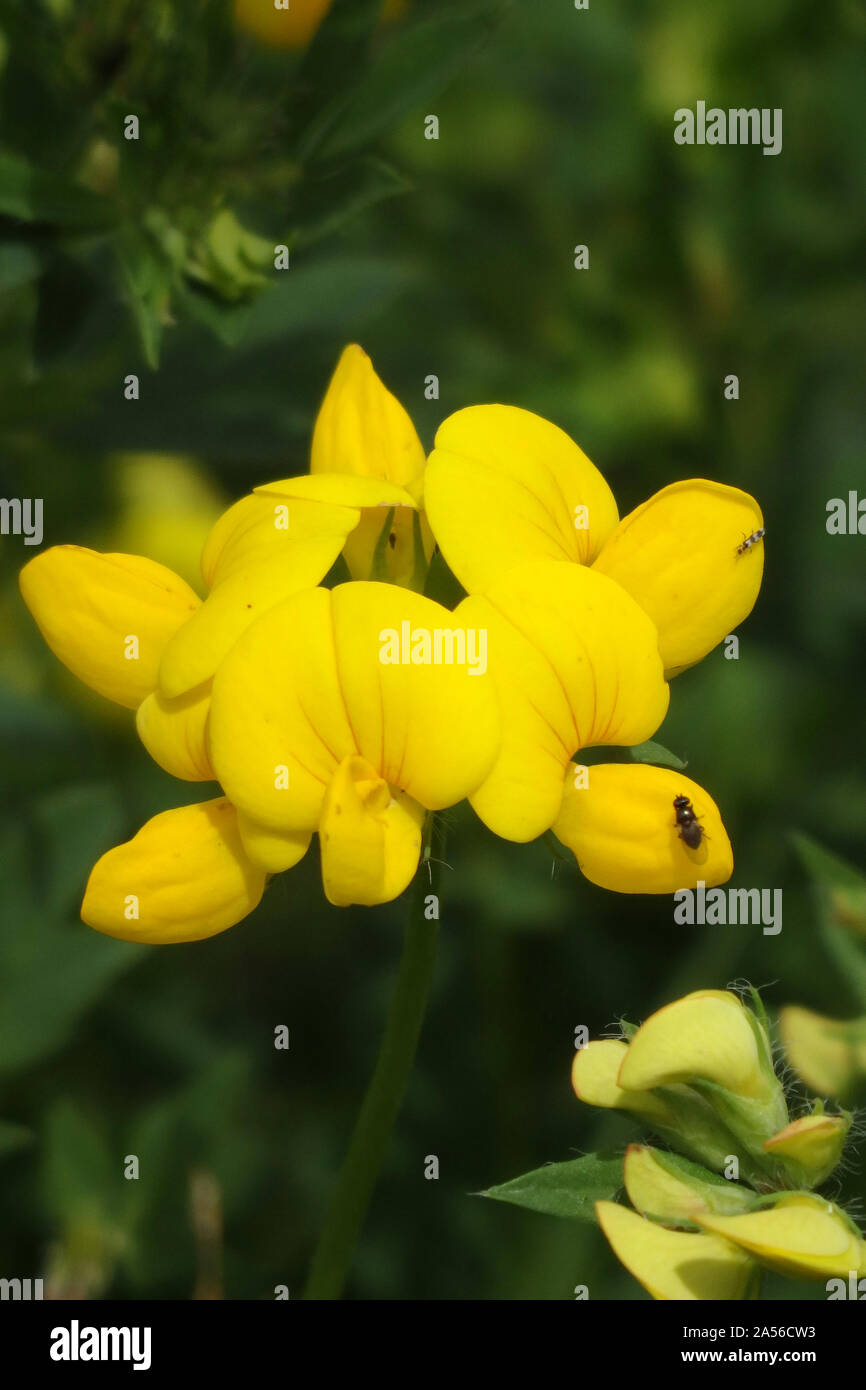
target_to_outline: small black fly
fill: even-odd
[[[673,804],[676,815],[676,823],[679,828],[679,836],[689,848],[696,849],[700,847],[704,833],[701,825],[697,818],[690,799],[684,795],[679,795],[674,798]]]

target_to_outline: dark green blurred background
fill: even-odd
[[[704,475],[754,492],[767,522],[765,585],[734,662],[717,652],[676,680],[662,739],[719,802],[735,849],[735,885],[784,889],[784,931],[765,938],[758,927],[676,928],[669,899],[615,897],[553,863],[547,846],[498,843],[462,807],[451,818],[435,993],[413,1079],[354,1267],[349,1293],[358,1298],[570,1298],[579,1283],[595,1298],[643,1297],[594,1228],[519,1211],[469,1195],[544,1162],[623,1142],[634,1131],[579,1107],[568,1085],[575,1026],[601,1032],[621,1013],[636,1021],[685,990],[746,979],[764,987],[770,1008],[794,1001],[840,1017],[866,1009],[822,943],[789,832],[805,831],[857,864],[866,840],[866,781],[862,761],[866,539],[825,533],[826,500],[866,486],[863,452],[865,146],[862,137],[863,9],[852,0],[612,2],[576,12],[570,0],[524,0],[507,8],[485,44],[443,62],[440,87],[426,83],[423,43],[406,48],[403,99],[387,109],[368,147],[397,184],[303,234],[306,181],[293,163],[288,204],[246,178],[244,135],[206,102],[249,100],[252,154],[277,161],[300,59],[233,37],[216,55],[239,80],[182,102],[190,64],[147,61],[118,92],[111,24],[140,44],[124,4],[84,23],[87,6],[3,6],[2,146],[60,173],[114,111],[147,110],[142,157],[170,165],[193,129],[204,153],[236,140],[209,172],[249,227],[272,242],[292,239],[292,269],[243,306],[244,329],[216,336],[177,294],[156,371],[146,365],[122,280],[104,242],[68,241],[46,220],[5,218],[0,249],[0,495],[45,498],[45,541],[142,550],[182,566],[217,508],[260,482],[306,470],[314,414],[342,346],[360,341],[429,444],[441,418],[467,404],[499,400],[539,411],[570,432],[608,477],[623,513],[671,480]],[[131,718],[80,690],[45,649],[14,588],[18,567],[34,553],[13,536],[0,539],[3,902],[0,926],[0,1274],[50,1277],[61,1296],[272,1298],[277,1283],[297,1294],[376,1051],[400,944],[403,906],[340,912],[323,902],[315,855],[272,884],[252,919],[205,943],[148,950],[102,938],[77,922],[78,903],[93,860],[159,810],[208,795],[163,775],[135,740]],[[680,148],[673,143],[673,110],[696,103],[784,108],[784,150],[774,159],[753,148]],[[19,8],[68,27],[51,64],[51,25],[21,33]],[[197,6],[196,23],[226,35],[224,9]],[[823,1287],[777,1283],[783,1297],[823,1296]],[[123,400],[122,378],[140,373],[141,400]],[[373,54],[406,40],[397,28],[374,38]],[[723,400],[725,374],[740,376],[740,401]],[[123,1157],[140,1156],[140,1181],[123,1180]],[[574,244],[590,246],[590,270],[573,269]],[[423,139],[424,115],[440,116],[439,142]],[[274,1051],[273,1028],[290,1027],[290,1051]],[[855,1161],[843,1196],[866,1191]],[[440,1158],[440,1181],[423,1179],[428,1154]],[[428,374],[439,375],[441,399],[424,400]],[[171,5],[136,6],[159,21]]]

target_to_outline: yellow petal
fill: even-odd
[[[745,1009],[737,996],[729,992],[699,991],[680,999],[660,1009],[645,1021],[631,1040],[619,1073],[619,1084],[625,1089],[643,1090],[695,1080],[707,1080],[745,1097],[762,1097],[766,1087],[757,1041]]]
[[[384,527],[390,523],[389,533],[384,543],[384,574],[376,576],[397,584],[408,584],[416,572],[416,517],[420,527],[425,563],[429,562],[434,546],[432,532],[424,514],[418,514],[415,501],[407,490],[385,480],[348,474],[321,473],[277,482],[256,489],[257,496],[283,498],[295,508],[300,498],[309,509],[312,499],[336,507],[355,508],[358,521],[346,538],[343,554],[353,579],[366,580],[373,578],[374,558]]]
[[[408,413],[378,377],[368,356],[359,346],[352,344],[343,351],[316,420],[312,445],[311,474],[353,474],[367,478],[384,479],[403,487],[420,503],[426,455]]]
[[[202,552],[202,571],[206,584],[211,589],[262,561],[275,558],[288,567],[304,567],[307,585],[317,583],[334,561],[346,537],[358,523],[361,514],[358,506],[307,498],[282,491],[283,484],[275,483],[240,499],[223,513],[210,532]],[[286,480],[286,485],[298,480]]]
[[[503,738],[500,754],[488,779],[471,799],[478,816],[497,834],[516,841],[529,841],[550,828],[560,812],[565,772],[577,749],[596,744],[636,744],[650,737],[665,717],[670,692],[664,681],[654,625],[620,587],[584,566],[543,561],[508,572],[486,595],[469,597],[456,610],[455,619],[464,625],[488,632],[490,664],[502,715]]]
[[[77,546],[57,546],[41,553],[26,565],[18,576],[22,595],[51,651],[86,685],[117,704],[135,709],[156,686],[159,663],[168,641],[200,609],[200,599],[184,581],[165,567],[140,556],[100,553]]]
[[[387,584],[350,583],[330,591],[312,590],[296,595],[269,611],[244,634],[218,671],[214,683],[210,727],[211,756],[222,785],[238,807],[261,824],[277,830],[317,829],[326,791],[343,759],[355,755],[364,758],[394,792],[403,791],[428,809],[440,809],[462,799],[480,783],[494,758],[498,737],[496,702],[490,679],[477,665],[382,661],[390,655],[424,655],[411,644],[426,632],[432,657],[436,632],[454,636],[440,642],[440,655],[473,655],[455,616],[425,597]]]
[[[210,686],[204,686],[176,700],[170,700],[157,691],[148,696],[136,712],[136,725],[139,736],[146,749],[159,765],[173,776],[190,781],[208,781],[216,779],[207,752],[206,736],[210,702]]]
[[[845,1096],[866,1072],[866,1017],[848,1022],[827,1017],[797,1006],[788,1006],[780,1011],[780,1027],[784,1048],[789,1060],[811,1090],[823,1096]]]
[[[388,785],[362,757],[350,756],[341,761],[325,796],[319,829],[323,883],[327,899],[337,906],[359,905],[372,906],[393,900],[408,886],[414,876],[420,857],[425,809],[401,793],[392,796]]]
[[[699,880],[709,887],[728,881],[733,871],[733,852],[717,806],[699,785],[669,769],[642,764],[596,764],[581,772],[574,770],[566,777],[561,809],[552,831],[572,851],[585,877],[602,888],[625,893],[669,893],[694,888]],[[680,837],[673,801],[680,794],[689,797],[704,834],[700,845],[694,850]]]
[[[735,1214],[747,1209],[758,1200],[755,1193],[738,1183],[715,1177],[708,1172],[649,1146],[633,1144],[627,1148],[623,1169],[624,1183],[629,1199],[638,1212],[671,1225],[693,1222],[699,1213]]]
[[[356,475],[348,471],[342,473],[332,472],[297,476],[258,486],[253,490],[256,496],[283,498],[335,507],[360,509],[365,508],[383,508],[385,513],[391,507],[416,508],[416,500],[406,486],[398,484],[384,477]]]
[[[243,848],[251,861],[271,874],[281,873],[293,867],[302,859],[309,847],[312,837],[312,832],[278,832],[262,826],[238,812],[238,828]]]
[[[450,567],[468,593],[485,591],[514,566],[540,560],[591,562],[618,522],[615,499],[601,474],[577,445],[559,428],[535,414],[512,406],[482,405],[460,410],[440,426],[425,477],[425,506],[436,538]]]
[[[770,1154],[796,1164],[794,1171],[801,1168],[808,1186],[817,1186],[824,1182],[839,1164],[851,1124],[851,1116],[814,1113],[795,1120],[765,1142],[763,1147]]]
[[[759,506],[748,493],[700,478],[676,483],[660,491],[622,520],[605,543],[593,567],[619,582],[641,605],[656,624],[666,671],[670,676],[700,660],[750,614],[758,595],[763,571],[763,540],[739,555],[738,547],[764,524]]]
[[[772,1268],[790,1276],[807,1278],[844,1277],[851,1271],[860,1272],[866,1267],[866,1247],[837,1207],[814,1195],[796,1194],[781,1199],[774,1207],[762,1211],[734,1216],[699,1215],[695,1220],[702,1228],[724,1237]]]
[[[573,1088],[578,1099],[585,1103],[601,1108],[619,1109],[636,1113],[649,1119],[655,1119],[667,1125],[676,1125],[676,1116],[662,1098],[649,1091],[641,1092],[623,1090],[618,1081],[619,1073],[627,1051],[627,1043],[616,1039],[598,1039],[590,1042],[575,1053],[571,1076]]]
[[[266,874],[250,863],[240,842],[234,809],[226,799],[221,798],[160,813],[145,824],[131,840],[102,855],[91,873],[81,911],[83,922],[112,937],[150,944],[187,942],[212,936],[236,924],[256,907],[262,896]]]
[[[599,1224],[617,1256],[629,1271],[657,1301],[675,1301],[738,1300],[746,1297],[754,1272],[754,1261],[727,1241],[708,1235],[670,1231],[615,1203],[599,1202],[595,1208]]]

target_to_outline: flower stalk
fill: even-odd
[[[436,887],[436,864],[429,854],[435,817],[430,813],[425,820],[422,859],[409,895],[400,965],[376,1065],[357,1119],[348,1150],[311,1263],[304,1295],[305,1300],[335,1300],[341,1297],[356,1246],[410,1076],[427,1007],[435,966],[438,922],[436,913],[427,919],[425,903]]]

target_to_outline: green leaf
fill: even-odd
[[[175,269],[148,236],[128,234],[118,241],[117,250],[122,278],[147,364],[154,369],[158,366],[164,326],[170,321],[170,302],[173,283],[176,277]]]
[[[471,3],[451,6],[430,17],[405,25],[384,45],[362,76],[350,98],[342,107],[321,147],[321,154],[333,156],[361,148],[395,124],[409,111],[423,109],[450,81],[490,34],[507,7],[502,0],[475,0]]]
[[[54,224],[77,229],[105,226],[113,220],[113,211],[109,202],[88,190],[38,168],[19,156],[9,153],[0,153],[0,213],[23,221]]]
[[[574,1160],[546,1165],[511,1181],[485,1191],[481,1195],[546,1214],[591,1222],[595,1221],[594,1204],[597,1200],[612,1199],[622,1187],[623,1162],[621,1156],[612,1157],[590,1154]]]
[[[302,246],[326,236],[348,220],[374,204],[409,190],[412,184],[386,162],[372,156],[365,157],[348,166],[342,161],[317,171],[301,185],[297,201],[301,213],[293,225],[295,244]]]
[[[630,758],[636,762],[668,767],[680,771],[684,770],[689,764],[683,760],[659,743],[652,741],[647,741],[638,745],[628,747],[627,751]]]

